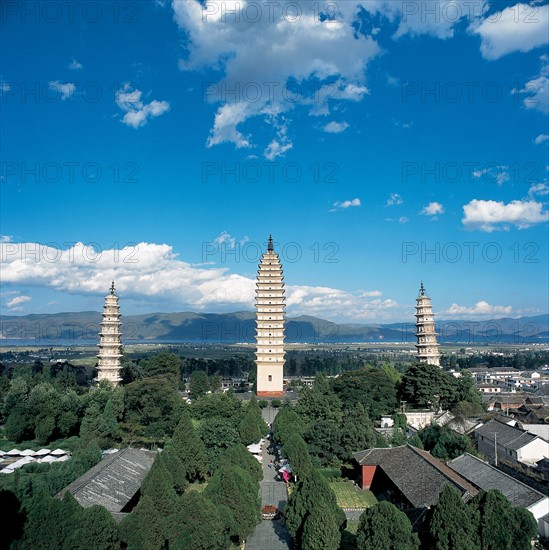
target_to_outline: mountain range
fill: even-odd
[[[169,342],[173,343],[192,342],[233,344],[254,342],[255,330],[255,313],[250,311],[219,314],[186,312],[176,313],[156,313],[123,316],[122,321],[123,343],[128,344],[142,342]],[[21,316],[0,315],[0,339],[6,342],[18,342],[57,343],[64,345],[69,342],[80,344],[97,342],[102,313],[91,311],[48,314],[33,314]],[[378,324],[337,323],[311,316],[301,316],[286,319],[286,341],[290,343],[393,342],[415,343],[415,328],[413,321],[400,323]],[[488,344],[506,343],[513,344],[549,342],[549,314],[528,317],[495,319],[483,321],[463,320],[437,321],[437,331],[441,343]]]

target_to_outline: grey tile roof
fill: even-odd
[[[103,506],[112,513],[120,512],[124,507],[138,491],[156,456],[156,452],[139,449],[127,448],[103,459],[86,473],[66,487],[56,496],[61,498],[68,490],[83,507],[90,507],[96,504]]]
[[[518,450],[538,438],[536,436],[518,428],[511,426],[493,419],[475,430],[475,433],[482,436],[490,441],[494,441],[496,433],[497,435],[497,443],[506,448],[512,450]]]
[[[450,483],[461,493],[465,500],[476,494],[478,490],[454,471],[449,468],[441,461],[432,456],[429,452],[418,449],[410,445],[405,445],[400,447],[367,449],[353,454],[356,461],[361,465],[376,465],[380,467],[414,507],[432,506],[437,503],[440,493],[446,485]]]
[[[514,506],[526,508],[538,502],[546,497],[541,493],[508,475],[480,459],[467,453],[448,462],[448,466],[479,488],[484,490],[497,489],[503,493]]]

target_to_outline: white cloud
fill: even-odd
[[[549,5],[535,6],[523,3],[518,3],[474,22],[470,28],[471,32],[481,37],[481,45],[480,50],[483,57],[489,60],[494,60],[513,52],[527,52],[549,42],[549,35],[547,31],[549,27]]]
[[[481,300],[471,307],[461,306],[455,303],[452,304],[447,310],[440,313],[441,314],[457,318],[471,316],[487,317],[508,316],[512,314],[512,306],[504,306],[490,305],[487,301]]]
[[[421,214],[423,215],[432,216],[437,216],[444,213],[444,208],[442,204],[437,202],[431,202],[421,210]]]
[[[518,90],[512,90],[513,94],[520,94],[524,95],[523,103],[527,109],[534,109],[544,113],[549,113],[549,55],[544,55],[540,57],[542,63],[539,74],[528,81],[522,89]]]
[[[12,242],[13,237],[8,235],[0,235],[0,243],[7,243]]]
[[[17,296],[7,302],[6,305],[11,311],[21,311],[24,309],[20,306],[23,304],[31,301],[31,297],[22,295],[21,296]]]
[[[534,143],[537,145],[543,144],[544,142],[549,141],[549,135],[547,134],[540,134],[534,139]]]
[[[267,160],[272,161],[276,158],[284,155],[289,150],[293,148],[293,144],[287,134],[288,128],[283,118],[280,120],[274,116],[270,115],[267,117],[270,122],[277,130],[276,138],[271,141],[264,152],[264,155]]]
[[[0,265],[4,285],[23,285],[47,288],[69,294],[97,297],[98,309],[113,279],[122,302],[135,300],[152,308],[176,310],[234,310],[238,308],[252,309],[255,297],[255,279],[230,273],[228,268],[196,267],[178,258],[171,246],[165,244],[141,243],[118,250],[103,250],[99,253],[82,243],[77,243],[68,249],[60,249],[35,243],[10,243],[0,246]],[[316,315],[330,319],[342,318],[355,319],[392,319],[398,303],[390,298],[381,298],[381,291],[348,291],[325,287],[286,285],[288,315]],[[238,241],[225,230],[217,238],[215,242],[238,245]],[[220,258],[220,249],[211,253],[216,258]],[[241,259],[252,262],[243,251]],[[259,259],[253,258],[254,272]]]
[[[68,66],[69,69],[74,70],[78,70],[83,69],[83,65],[79,62],[73,57],[71,60],[71,61]]]
[[[387,201],[386,206],[388,206],[399,205],[403,203],[403,200],[401,196],[397,193],[392,193]]]
[[[531,186],[527,194],[531,197],[537,195],[543,196],[549,194],[549,186],[545,183],[539,183]]]
[[[356,207],[361,206],[361,200],[358,198],[354,198],[356,199],[341,201],[337,201],[333,204],[333,208],[329,211],[335,211],[341,209],[346,209],[350,207]]]
[[[182,70],[199,70],[211,68],[221,73],[222,77],[205,87],[207,99],[219,104],[207,144],[233,143],[237,148],[252,147],[251,137],[244,134],[241,128],[247,120],[269,114],[276,119],[300,105],[310,108],[311,114],[327,115],[333,102],[358,101],[368,92],[365,81],[365,69],[370,60],[380,52],[379,46],[372,38],[356,31],[359,1],[341,3],[338,20],[320,20],[308,3],[301,2],[291,3],[302,11],[299,17],[293,18],[289,3],[274,3],[269,7],[259,1],[254,9],[245,2],[209,2],[204,5],[197,0],[173,1],[174,19],[187,36],[185,59],[179,63]],[[274,155],[289,148],[289,142],[285,143],[276,137],[268,137],[265,154]],[[226,13],[231,8],[236,9],[236,15]],[[251,17],[255,18],[259,8],[261,12],[253,23]]]
[[[500,166],[495,163],[489,163],[489,166],[480,170],[475,170],[472,172],[472,176],[477,179],[483,178],[492,183],[496,183],[501,186],[510,179],[509,168],[508,166]]]
[[[152,100],[149,104],[142,102],[142,91],[132,87],[129,83],[125,83],[123,87],[116,92],[115,100],[118,107],[126,112],[121,122],[136,129],[141,126],[145,125],[150,118],[157,117],[170,110],[170,104],[166,101],[162,101]]]
[[[475,199],[463,206],[464,216],[462,220],[463,225],[469,229],[478,229],[482,231],[489,232],[500,229],[508,230],[510,225],[513,225],[520,229],[527,228],[535,224],[549,221],[549,215],[547,211],[543,211],[543,204],[532,200],[514,200],[507,204],[490,200],[479,200]]]
[[[401,216],[403,217],[400,217],[398,221],[399,221],[400,224],[405,224],[409,222],[409,218],[405,216]]]
[[[349,126],[350,125],[346,122],[341,122],[331,121],[323,127],[323,131],[329,133],[338,134],[344,132]]]
[[[73,99],[74,92],[76,88],[76,84],[69,82],[65,83],[61,83],[61,82],[57,80],[55,81],[49,81],[49,88],[56,91],[60,96],[61,100]]]

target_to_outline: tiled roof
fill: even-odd
[[[414,507],[432,506],[437,503],[440,493],[447,484],[451,483],[462,495],[465,500],[476,494],[478,490],[454,471],[446,466],[443,462],[432,456],[429,452],[418,449],[410,445],[405,445],[400,447],[367,449],[353,454],[356,461],[361,465],[375,465],[380,467]]]
[[[541,493],[508,475],[480,459],[467,453],[449,461],[448,466],[479,488],[484,490],[497,489],[503,493],[514,506],[527,508],[546,497]]]
[[[497,443],[502,446],[510,450],[517,450],[525,446],[535,440],[538,437],[518,428],[505,424],[494,419],[475,430],[475,434],[479,434],[490,441],[494,441],[496,433],[497,435]]]
[[[102,460],[82,476],[66,487],[56,496],[61,498],[68,490],[83,507],[90,507],[96,504],[103,506],[112,513],[120,512],[124,507],[138,491],[156,456],[156,452],[139,449],[127,448],[117,453],[112,454]]]

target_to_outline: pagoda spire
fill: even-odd
[[[103,309],[101,325],[99,335],[99,346],[98,363],[97,367],[98,371],[96,381],[99,382],[106,380],[114,385],[118,385],[122,379],[120,375],[121,369],[122,348],[120,327],[121,326],[118,297],[115,293],[114,279],[111,285],[109,294],[105,297],[105,301]]]
[[[285,302],[284,293],[283,272],[278,253],[275,253],[271,234],[268,240],[267,252],[262,255],[259,266],[256,287],[256,354],[257,376],[257,397],[280,397],[284,396],[283,383],[283,368],[285,363],[284,340]]]
[[[421,363],[425,363],[440,366],[440,355],[437,340],[437,334],[435,331],[435,324],[432,310],[431,299],[427,296],[423,282],[421,281],[418,298],[416,298],[416,337],[417,341],[416,345],[418,360]]]

